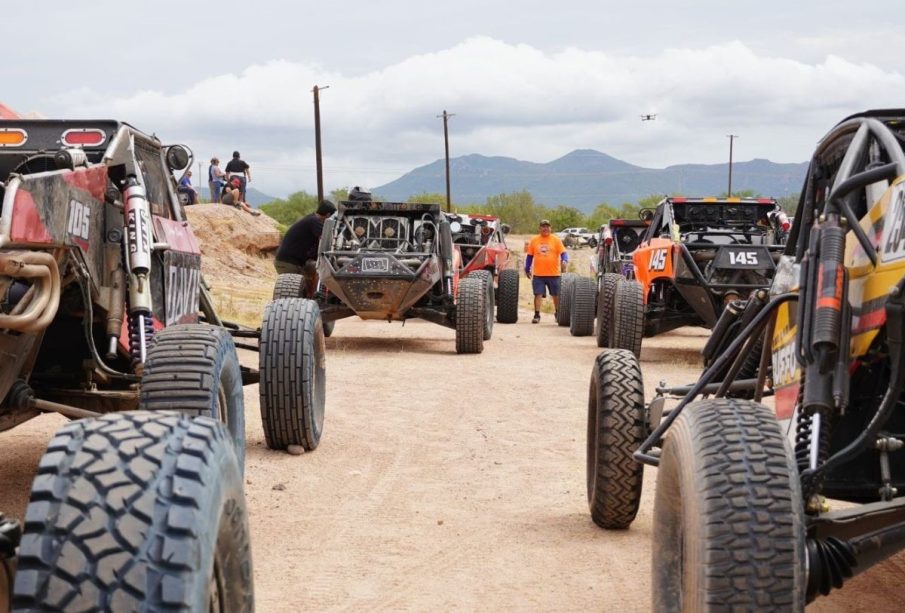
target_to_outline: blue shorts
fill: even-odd
[[[560,276],[534,276],[532,279],[532,286],[534,295],[546,297],[545,289],[548,289],[551,296],[558,296],[560,292]]]

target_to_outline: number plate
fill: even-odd
[[[747,247],[732,246],[721,248],[716,256],[715,267],[726,269],[740,269],[767,270],[773,268],[773,262],[769,252],[765,248],[757,246]]]
[[[388,272],[389,268],[389,264],[387,258],[381,258],[367,257],[362,259],[362,272]]]

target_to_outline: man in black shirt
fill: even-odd
[[[319,205],[315,212],[304,217],[290,227],[283,238],[277,252],[274,264],[278,274],[293,273],[305,276],[308,297],[313,296],[317,280],[316,269],[316,261],[318,253],[318,247],[323,228],[324,220],[336,211],[336,205],[324,199]]]
[[[228,178],[237,177],[241,180],[240,192],[242,201],[246,203],[246,184],[251,181],[250,166],[243,160],[242,160],[238,151],[234,151],[231,160],[226,164],[225,171]]]

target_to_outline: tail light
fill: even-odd
[[[72,147],[98,146],[104,143],[106,139],[106,134],[103,130],[88,128],[81,128],[67,130],[62,134],[61,139],[62,143],[67,146]]]
[[[18,128],[0,128],[0,147],[15,147],[23,145],[27,141],[28,137],[27,133],[23,130]]]

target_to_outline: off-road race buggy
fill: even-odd
[[[0,432],[46,412],[56,412],[77,420],[59,430],[39,465],[23,527],[9,518],[0,524],[0,559],[4,568],[0,609],[4,609],[11,588],[14,610],[125,610],[175,608],[242,612],[253,607],[250,547],[242,479],[245,451],[244,383],[261,383],[262,413],[269,447],[316,446],[323,414],[323,351],[311,331],[319,323],[315,303],[288,302],[270,304],[259,332],[219,320],[202,280],[200,249],[177,196],[175,171],[191,168],[191,152],[181,145],[167,146],[121,121],[0,120]],[[240,366],[235,347],[259,348],[234,342],[233,338],[260,337],[261,372]]]
[[[513,256],[505,242],[505,236],[509,231],[509,226],[501,223],[497,216],[447,214],[451,225],[454,246],[460,251],[462,267],[459,273],[461,279],[477,273],[493,286],[493,291],[488,294],[492,301],[487,307],[491,314],[489,321],[492,325],[492,314],[495,306],[497,321],[501,323],[516,323],[518,318],[519,280],[519,273]],[[489,340],[492,329],[485,327],[485,340]]]
[[[572,336],[587,336],[593,334],[596,326],[596,340],[599,347],[607,347],[612,309],[605,307],[610,304],[617,284],[624,279],[634,280],[633,252],[640,246],[642,236],[650,224],[649,208],[641,212],[645,219],[613,219],[601,227],[598,234],[596,258],[591,261],[592,272],[596,278],[596,282],[582,281],[576,278],[569,283],[562,300],[569,310],[567,320]]]
[[[317,299],[323,319],[327,322],[356,315],[364,319],[403,321],[410,318],[420,318],[455,329],[457,353],[480,353],[493,327],[493,285],[487,272],[476,272],[464,277],[460,274],[463,268],[461,250],[453,243],[453,236],[462,232],[461,222],[449,218],[437,204],[384,202],[368,200],[342,201],[335,215],[325,221],[318,252],[317,271],[319,278]]]
[[[824,137],[812,158],[793,226],[770,290],[757,290],[740,308],[724,310],[704,351],[710,365],[694,385],[670,388],[661,383],[652,403],[645,406],[638,357],[626,350],[606,350],[598,356],[592,374],[589,401],[587,473],[588,498],[593,520],[604,528],[626,528],[638,510],[644,465],[659,466],[653,523],[653,598],[656,611],[745,609],[795,611],[905,547],[905,415],[902,411],[905,365],[905,110],[869,111],[845,119]],[[773,410],[760,403],[767,395],[774,397]],[[666,398],[679,399],[668,411],[664,407]]]
[[[746,299],[753,291],[767,287],[775,269],[775,262],[783,247],[783,216],[773,198],[699,198],[667,197],[658,204],[640,243],[632,254],[635,279],[620,280],[610,291],[601,292],[600,306],[608,313],[607,347],[628,349],[639,355],[643,336],[650,337],[683,326],[699,326],[713,328],[725,305],[733,300]]]

